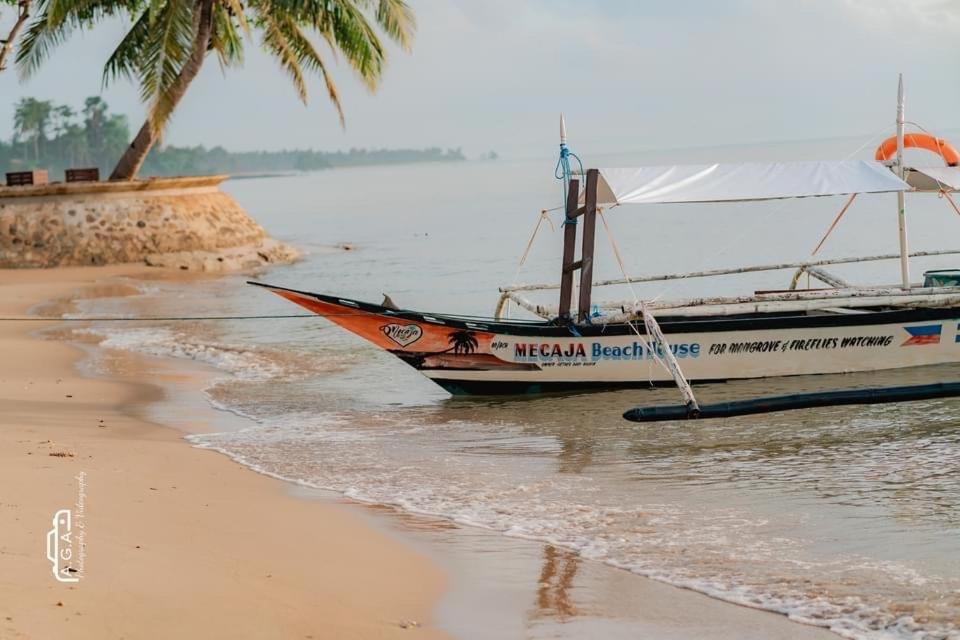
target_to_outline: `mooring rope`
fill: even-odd
[[[811,253],[811,257],[817,254],[849,208],[859,194],[853,193],[844,205],[826,232]]]
[[[533,232],[520,259],[515,272],[513,276],[511,284],[516,284],[516,280],[527,259],[538,233],[544,220],[548,223],[552,231],[557,231],[549,215],[550,209],[542,209]]]
[[[580,175],[584,174],[582,161],[576,154],[569,150],[565,142],[561,142],[560,155],[555,170],[555,179],[563,181],[563,198],[564,202],[568,196],[568,187],[572,174],[570,166],[569,157],[573,157],[579,165]]]
[[[116,317],[112,316],[96,317],[55,317],[39,316],[17,317],[0,317],[0,322],[28,322],[35,321],[58,322],[133,322],[156,321],[199,321],[232,320],[277,319],[323,317],[358,315],[354,313],[345,313],[343,314],[289,314],[267,315],[223,316],[158,316],[136,317]]]
[[[626,268],[617,243],[604,214],[603,207],[597,207],[597,212],[602,222],[616,260],[625,280],[634,298],[635,304],[639,306],[647,334],[662,350],[662,355],[651,349],[649,344],[640,333],[633,322],[628,321],[627,323],[656,362],[666,370],[673,378],[690,411],[699,414],[699,406],[691,387],[671,350],[670,346],[653,314],[649,310],[634,289],[630,276],[626,273]],[[648,368],[648,381],[652,376]]]
[[[127,317],[106,316],[76,317],[28,316],[14,317],[0,317],[0,322],[115,322],[212,321],[279,319],[353,317],[371,314],[385,316],[384,312],[355,312],[333,313],[322,314],[318,313],[295,314],[203,316],[161,316]],[[444,317],[454,320],[484,323],[497,323],[498,319],[487,316],[479,316],[460,314],[444,314]],[[539,320],[514,320],[513,324],[540,324]],[[403,313],[422,315],[418,312],[403,310]]]
[[[939,196],[946,199],[956,213],[960,216],[960,208],[954,200],[948,191],[941,189]]]

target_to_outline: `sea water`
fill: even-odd
[[[452,398],[407,365],[319,318],[92,326],[107,347],[200,361],[221,372],[206,392],[212,405],[243,417],[231,429],[190,437],[197,446],[218,450],[253,468],[299,484],[515,537],[544,541],[592,560],[725,600],[782,613],[853,638],[960,638],[960,400],[938,400],[887,406],[843,407],[719,420],[641,425],[625,422],[620,415],[634,405],[680,401],[674,390],[638,390],[521,398]],[[379,302],[385,292],[402,308],[489,316],[502,283],[557,281],[560,251],[559,211],[542,224],[523,267],[517,265],[543,210],[560,206],[561,187],[552,177],[552,161],[540,159],[348,169],[269,179],[228,182],[224,187],[276,236],[307,251],[304,261],[265,273],[268,283]],[[806,259],[845,201],[841,197],[796,201],[706,206],[616,207],[603,214],[632,273],[660,273]],[[288,314],[298,309],[236,276],[184,285],[153,281],[141,296],[116,302],[94,301],[84,311],[173,315]],[[829,159],[857,153],[862,140],[687,150],[590,158],[590,164],[611,166],[716,160]],[[860,196],[825,245],[823,256],[893,254],[897,249],[896,197]],[[701,399],[732,399],[795,390],[959,378],[960,367],[933,371],[732,383],[698,388]],[[637,295],[656,297],[741,293],[787,286],[790,271],[708,280],[691,279],[637,286]],[[960,218],[934,195],[908,197],[912,249],[949,248],[960,230]],[[899,264],[893,261],[835,268],[851,282],[899,282]],[[596,276],[601,279],[621,275],[600,224]],[[924,268],[957,267],[960,256],[915,261],[914,281]],[[622,290],[596,293],[626,300],[633,292]]]

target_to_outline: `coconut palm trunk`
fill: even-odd
[[[18,17],[7,37],[5,40],[0,40],[0,72],[6,68],[6,60],[10,52],[13,48],[20,31],[29,17],[29,13],[31,0],[21,0],[18,4]]]
[[[130,27],[104,65],[104,83],[123,77],[139,84],[143,101],[149,105],[147,119],[111,173],[110,180],[134,180],[153,146],[157,143],[167,121],[201,69],[207,54],[216,55],[222,68],[242,65],[245,37],[258,31],[263,49],[274,58],[292,82],[302,102],[307,103],[307,72],[321,78],[343,125],[343,115],[339,93],[323,57],[314,45],[313,37],[321,39],[336,54],[340,54],[371,92],[379,85],[387,53],[377,28],[408,52],[415,28],[415,18],[406,0],[135,0],[18,0],[39,9],[39,16],[27,27],[17,49],[17,65],[25,78],[35,73],[57,45],[65,41],[71,33],[82,31],[96,23],[119,16],[129,17]]]
[[[201,69],[210,44],[213,27],[213,8],[214,0],[197,0],[195,11],[195,35],[190,57],[181,70],[169,91],[163,98],[168,101],[172,108],[178,104]],[[160,129],[148,115],[146,120],[110,175],[110,180],[135,180],[148,154],[160,137]]]

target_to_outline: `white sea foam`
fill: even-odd
[[[209,365],[238,379],[263,381],[277,376],[283,372],[283,368],[252,349],[239,345],[226,344],[197,339],[186,333],[165,327],[128,327],[117,329],[110,327],[102,328],[81,328],[74,331],[102,337],[100,347],[136,352],[155,356],[187,359]]]
[[[960,638],[960,631],[940,622],[919,624],[909,615],[886,610],[884,601],[842,584],[859,576],[886,584],[921,586],[937,580],[899,562],[877,561],[850,554],[828,560],[804,556],[802,539],[767,536],[768,520],[732,507],[690,508],[679,503],[639,500],[630,505],[611,502],[592,478],[575,474],[558,476],[552,466],[556,444],[549,438],[523,437],[520,444],[489,433],[483,441],[484,450],[495,449],[497,441],[523,459],[523,467],[504,470],[504,461],[472,451],[467,441],[443,451],[426,449],[418,436],[434,441],[439,437],[489,426],[468,423],[420,424],[412,432],[409,420],[335,413],[303,413],[271,421],[237,432],[190,436],[197,447],[217,450],[260,472],[305,486],[338,492],[360,502],[390,505],[412,513],[446,518],[461,525],[490,529],[508,536],[546,542],[579,552],[584,557],[738,604],[783,613],[796,621],[828,628],[845,637],[869,640],[924,640]],[[502,425],[505,431],[520,431],[515,425]]]
[[[827,558],[806,553],[807,542],[800,536],[771,531],[770,518],[730,505],[691,504],[657,495],[610,495],[604,478],[584,469],[559,438],[510,421],[497,423],[445,418],[439,422],[418,411],[316,411],[307,393],[289,403],[301,409],[264,416],[254,400],[232,397],[228,391],[207,394],[214,407],[260,422],[240,431],[188,436],[194,446],[219,451],[262,473],[303,486],[333,491],[364,503],[390,505],[414,514],[445,518],[462,525],[487,529],[507,536],[545,542],[576,551],[583,557],[745,606],[782,613],[799,622],[826,627],[844,637],[866,640],[960,640],[960,630],[941,619],[919,622],[909,612],[890,607],[883,592],[887,588],[908,595],[955,591],[960,607],[960,586],[927,574],[907,564],[848,553]],[[202,362],[222,372],[225,380],[242,382],[245,395],[263,381],[263,393],[291,375],[292,363],[261,347],[251,348],[166,327],[116,327],[109,325],[81,330],[102,337],[102,347]],[[886,478],[909,481],[914,490],[923,490],[929,473],[917,470],[955,467],[932,436],[915,446],[897,441],[876,443],[875,464],[833,475],[798,469],[790,452],[765,471],[773,480],[832,491],[849,490],[849,501],[870,503],[870,484]],[[701,476],[704,484],[734,483],[758,470],[750,451],[694,446],[684,454],[689,473]],[[852,422],[864,431],[884,415],[867,411]],[[650,455],[641,464],[652,470],[669,467],[668,459]],[[951,421],[953,413],[933,407],[927,420]],[[829,461],[832,450],[808,448],[804,455]],[[310,359],[327,368],[338,357],[329,353]],[[572,455],[573,472],[557,467]],[[816,523],[797,520],[798,527],[816,527]]]

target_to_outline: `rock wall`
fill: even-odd
[[[287,262],[297,258],[294,250],[269,238],[264,230],[227,194],[218,189],[225,176],[160,178],[129,182],[65,183],[20,187],[0,187],[0,268],[75,266],[137,262],[195,270],[223,270],[253,267],[254,263]]]

